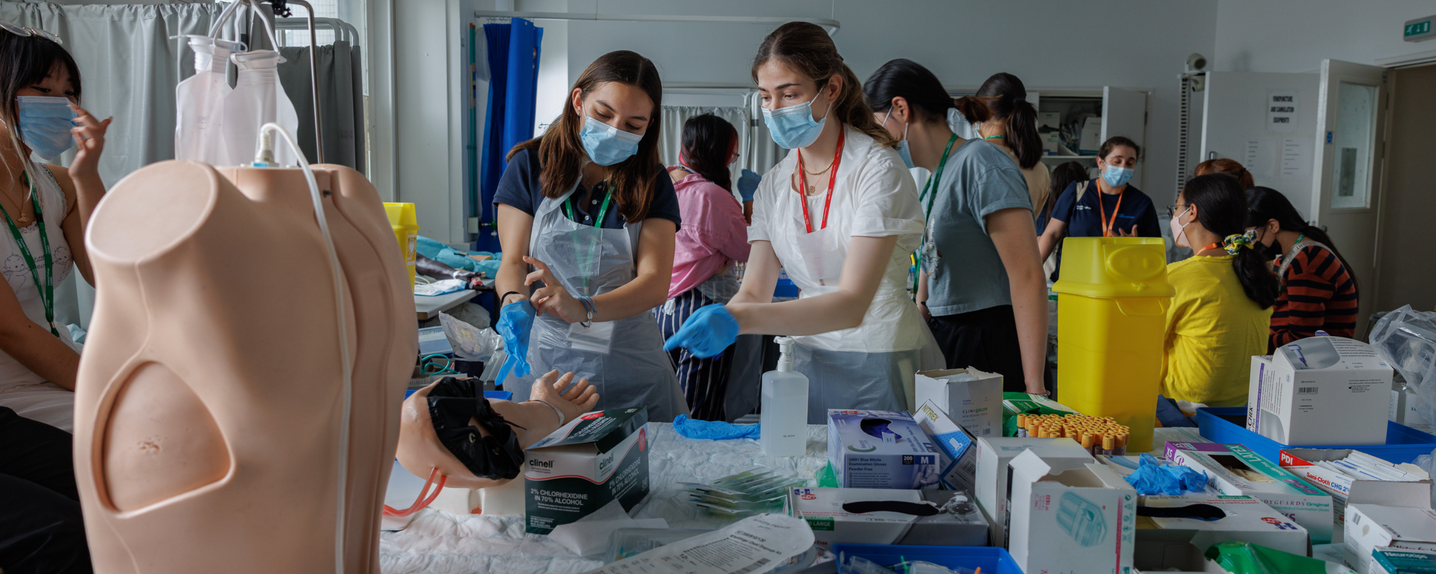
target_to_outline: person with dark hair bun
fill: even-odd
[[[1247,189],[1249,208],[1247,226],[1256,233],[1256,247],[1268,261],[1274,260],[1282,286],[1272,317],[1269,349],[1312,336],[1319,330],[1334,336],[1351,337],[1355,336],[1359,302],[1359,289],[1356,277],[1325,231],[1306,222],[1283,194],[1266,186]]]
[[[668,300],[656,315],[665,340],[673,336],[697,309],[712,304],[729,302],[739,287],[732,263],[747,261],[750,252],[743,209],[733,195],[729,166],[738,158],[738,131],[728,122],[712,114],[703,114],[687,120],[683,128],[679,165],[670,168],[684,226],[677,233],[673,270]],[[668,350],[694,420],[726,420],[725,399],[734,353],[724,352],[715,357],[701,358],[686,349]]]
[[[899,143],[902,156],[909,167],[922,167],[932,173],[921,195],[928,224],[919,257],[922,270],[915,294],[950,368],[972,367],[1004,375],[1004,391],[1046,394],[1044,374],[1048,326],[1047,293],[1037,249],[1029,190],[1018,165],[1001,146],[982,140],[964,140],[950,130],[946,112],[953,107],[979,121],[991,121],[989,104],[979,97],[950,98],[935,75],[917,63],[898,58],[881,66],[864,84],[865,95],[875,117]]]
[[[1049,168],[1040,161],[1043,154],[1041,139],[1037,129],[1037,110],[1033,103],[1028,101],[1025,86],[1020,79],[1010,73],[998,73],[988,78],[977,91],[975,95],[985,103],[990,113],[986,119],[965,118],[976,126],[978,135],[985,140],[995,143],[1018,163],[1027,185],[1034,208],[1040,210],[1047,204],[1051,177]],[[1039,213],[1039,217],[1049,217]]]
[[[1060,273],[1061,240],[1066,237],[1162,237],[1155,208],[1149,196],[1129,183],[1136,167],[1142,149],[1135,142],[1125,136],[1113,136],[1103,143],[1098,152],[1097,160],[1100,176],[1091,180],[1073,183],[1058,197],[1039,243],[1044,261],[1055,251],[1058,255],[1057,271],[1050,277],[1055,281]]]
[[[1037,234],[1041,236],[1049,222],[1057,200],[1064,190],[1073,184],[1089,180],[1087,170],[1081,163],[1074,161],[1069,161],[1059,165],[1052,170],[1049,193],[1046,197],[1046,203],[1041,206],[1033,206],[1038,208],[1036,227]],[[1056,273],[1057,259],[1055,252],[1043,259],[1044,277],[1052,277]]]
[[[1266,354],[1272,306],[1277,301],[1278,281],[1256,249],[1256,232],[1246,231],[1247,199],[1237,180],[1223,173],[1195,177],[1186,184],[1174,206],[1170,226],[1177,245],[1191,248],[1196,256],[1167,266],[1168,280],[1177,291],[1167,313],[1161,388],[1165,397],[1216,406],[1243,406],[1247,401],[1250,356]]]

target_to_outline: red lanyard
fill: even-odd
[[[1102,201],[1102,194],[1099,188],[1098,199],[1102,227],[1103,237],[1112,237],[1112,228],[1115,224],[1118,214],[1120,210],[1120,206],[1124,192],[1118,194],[1119,198],[1114,209],[1114,213],[1110,221],[1105,217],[1105,207]]]
[[[845,141],[845,131],[841,129],[834,158],[831,165],[821,229],[825,229],[828,221],[828,216],[836,178]],[[797,178],[799,182],[798,189],[806,227],[808,233],[814,232],[807,204],[807,195],[805,191],[805,183],[802,154],[799,150],[797,162]]]

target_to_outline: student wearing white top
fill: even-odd
[[[110,119],[99,121],[78,106],[81,84],[77,64],[58,42],[45,34],[6,23],[0,33],[0,81],[0,119],[8,137],[0,137],[0,227],[0,263],[9,289],[0,289],[0,407],[8,407],[20,415],[68,431],[72,428],[75,381],[80,351],[65,327],[54,323],[54,290],[75,268],[91,281],[90,267],[83,234],[89,217],[106,191],[96,171]],[[30,160],[31,155],[55,159],[75,145],[79,147],[69,169]]]
[[[743,283],[731,303],[700,308],[668,342],[669,348],[684,347],[699,355],[720,353],[740,333],[796,336],[794,368],[809,377],[808,423],[823,423],[829,408],[910,409],[915,371],[942,367],[942,355],[906,290],[910,253],[917,247],[924,225],[915,185],[887,132],[878,125],[864,100],[860,83],[821,26],[795,22],[783,25],[764,40],[754,61],[753,74],[763,101],[765,120],[775,142],[792,151],[764,176],[757,191],[749,237],[752,248]],[[781,267],[802,291],[798,301],[772,303],[772,296]]]

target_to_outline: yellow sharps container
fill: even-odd
[[[416,245],[419,228],[417,221],[415,206],[413,203],[386,203],[384,205],[386,213],[396,237],[397,242],[404,257],[412,289],[415,282],[416,268]]]
[[[1061,403],[1090,416],[1109,416],[1132,430],[1127,452],[1136,453],[1151,451],[1166,319],[1174,290],[1167,280],[1164,244],[1162,238],[1074,237],[1064,240],[1060,279],[1052,288],[1058,295],[1058,398]]]

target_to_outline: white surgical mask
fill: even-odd
[[[1191,248],[1184,232],[1185,227],[1192,223],[1180,224],[1180,218],[1191,210],[1191,205],[1186,210],[1172,217],[1170,221],[1170,226],[1173,238],[1176,244],[1181,247]]]
[[[911,170],[916,166],[911,156],[911,152],[907,135],[910,124],[905,121],[902,140],[899,142],[897,150],[907,169]],[[881,124],[885,125],[891,116],[893,110],[891,107]]]

